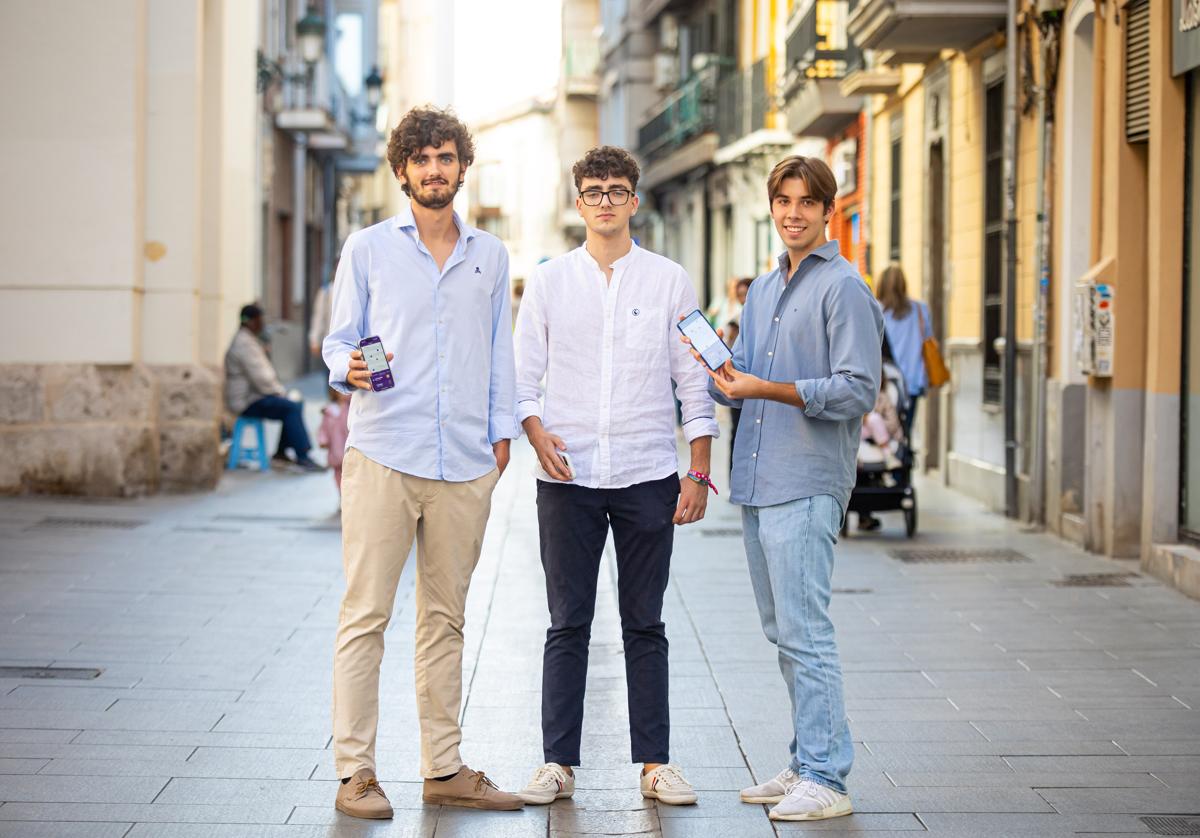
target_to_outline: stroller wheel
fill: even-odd
[[[917,528],[917,507],[914,496],[911,507],[904,509],[905,527],[907,537],[911,538],[915,535]]]

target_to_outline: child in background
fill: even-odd
[[[318,433],[318,442],[320,447],[328,450],[327,461],[333,470],[336,483],[340,494],[341,490],[342,466],[348,432],[348,416],[351,397],[329,387],[329,402],[322,411],[322,418]]]

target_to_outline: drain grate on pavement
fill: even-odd
[[[1155,834],[1173,836],[1193,836],[1200,835],[1200,815],[1192,815],[1188,816],[1144,816],[1139,819]]]
[[[96,678],[101,674],[102,670],[93,668],[44,667],[27,667],[1,666],[0,671],[0,679],[41,679],[64,680],[88,680]]]
[[[46,529],[65,530],[88,529],[114,529],[129,530],[144,526],[145,521],[126,519],[118,519],[58,517],[47,517],[34,524],[30,529]]]
[[[910,548],[890,550],[891,557],[907,563],[965,563],[988,562],[1029,562],[1029,557],[1010,549],[957,549]]]
[[[1069,575],[1060,580],[1056,580],[1051,583],[1059,587],[1131,587],[1129,579],[1139,578],[1139,574],[1132,572],[1118,572],[1114,573],[1079,574]]]
[[[738,528],[709,528],[699,530],[702,537],[741,537],[743,533],[742,529]]]

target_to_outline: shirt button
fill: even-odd
[[[768,354],[769,357],[771,357],[773,356],[773,352],[769,351]]]
[[[757,457],[757,453],[755,452],[756,453],[752,453],[752,458],[756,458]]]
[[[775,317],[774,320],[774,322],[779,322],[780,318],[779,317]]]
[[[756,419],[756,424],[761,424],[761,419]]]

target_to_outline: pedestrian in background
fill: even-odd
[[[841,667],[829,610],[835,546],[855,479],[862,417],[874,407],[881,380],[882,312],[854,266],[840,255],[838,243],[825,235],[838,185],[829,167],[820,159],[792,156],[779,163],[770,173],[767,188],[773,222],[786,248],[774,270],[753,281],[741,320],[741,334],[732,359],[711,376],[710,393],[720,402],[741,407],[747,425],[736,449],[730,500],[742,506],[743,535],[751,579],[764,633],[777,648],[779,665],[791,699],[792,738],[789,765],[774,778],[740,792],[744,803],[775,803],[768,816],[775,821],[819,820],[852,813],[846,782],[855,756],[844,707]]]
[[[224,360],[225,377],[224,396],[227,408],[231,413],[248,417],[273,419],[281,422],[280,439],[272,462],[277,465],[295,466],[306,471],[320,471],[324,468],[310,459],[311,442],[303,420],[303,401],[288,399],[285,390],[268,355],[262,339],[264,332],[264,311],[254,303],[241,308],[239,328],[227,350]],[[297,458],[294,462],[286,455],[288,450],[294,451]]]
[[[922,348],[925,340],[933,335],[933,324],[928,306],[924,302],[908,297],[905,275],[901,267],[895,263],[888,266],[879,278],[876,295],[883,310],[886,335],[892,350],[893,358],[903,377],[909,400],[908,421],[906,431],[910,433],[919,398],[926,393],[929,381]]]
[[[341,499],[342,469],[346,443],[349,434],[348,419],[352,396],[328,387],[329,403],[322,409],[322,420],[318,432],[318,445],[327,451],[327,465],[333,469],[335,481]]]

